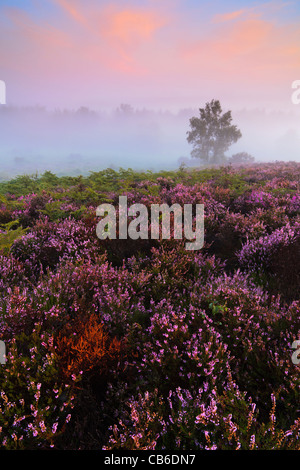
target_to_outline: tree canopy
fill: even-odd
[[[210,163],[214,164],[223,163],[225,159],[225,153],[233,143],[243,136],[237,126],[232,124],[231,110],[223,113],[220,101],[214,99],[210,102],[206,103],[205,107],[199,109],[200,117],[192,117],[190,120],[190,126],[191,130],[187,132],[187,141],[193,145],[193,149],[191,153],[192,157],[198,158],[204,163]]]

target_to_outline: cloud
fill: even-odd
[[[55,4],[56,4],[71,18],[78,23],[84,25],[86,24],[86,20],[84,15],[80,12],[80,9],[75,4],[74,0],[71,2],[67,0],[53,0]]]
[[[240,10],[222,14],[217,14],[213,17],[212,22],[217,23],[225,22],[234,20],[235,19],[240,17],[245,11],[246,10],[242,9]]]
[[[294,69],[296,74],[296,64],[300,51],[300,32],[299,24],[280,24],[267,18],[263,18],[261,14],[251,12],[246,14],[231,15],[231,20],[235,16],[236,22],[229,22],[229,14],[226,21],[218,21],[213,30],[207,32],[205,36],[195,41],[184,40],[181,47],[181,55],[187,66],[192,63],[199,63],[199,70],[205,63],[205,69],[210,68],[211,72],[222,73],[221,80],[246,79],[246,83],[260,81],[263,86],[269,79],[275,83],[281,80]]]
[[[131,6],[116,3],[105,2],[101,4],[97,2],[76,0],[71,3],[69,0],[53,0],[67,15],[77,29],[67,25],[65,29],[81,57],[85,57],[85,61],[90,61],[89,69],[95,69],[95,64],[101,64],[101,68],[104,73],[110,70],[127,75],[143,75],[147,69],[146,61],[142,61],[137,51],[142,49],[145,44],[151,43],[157,31],[166,24],[167,18],[161,9],[137,6]]]
[[[7,68],[14,71],[22,72],[25,77],[34,71],[38,73],[40,64],[47,62],[49,65],[54,57],[59,57],[58,51],[63,52],[71,44],[70,39],[63,29],[56,27],[52,24],[47,22],[41,24],[36,22],[28,13],[16,8],[6,8],[2,17],[2,23],[0,29],[0,43],[2,44],[0,56],[2,64]]]
[[[165,20],[156,12],[152,11],[129,9],[120,10],[109,8],[104,13],[104,19],[105,25],[103,28],[103,32],[108,39],[117,40],[132,44],[132,42],[138,39],[147,40],[151,38],[152,34],[165,24]]]
[[[97,18],[94,28],[98,33],[99,42],[105,43],[105,49],[110,50],[110,56],[114,56],[114,60],[110,62],[114,68],[126,74],[135,74],[139,76],[143,75],[148,72],[149,62],[142,51],[150,45],[155,44],[155,35],[168,21],[164,14],[156,10],[141,8],[125,8],[113,6],[108,6],[99,12]]]
[[[161,11],[151,8],[128,6],[122,4],[106,2],[98,4],[90,1],[74,0],[51,0],[72,20],[80,26],[86,27],[87,31],[95,36],[105,38],[106,41],[119,41],[125,43],[128,47],[133,41],[140,40],[149,40],[156,31],[165,24],[165,19]]]
[[[183,8],[184,2],[180,0],[164,2],[153,0],[142,1],[48,0],[53,8],[49,10],[49,16],[24,11],[20,8],[0,8],[0,55],[3,77],[17,100],[24,94],[35,102],[59,102],[87,104],[103,97],[108,100],[147,103],[157,101],[174,106],[180,102],[185,107],[205,96],[209,98],[219,93],[234,99],[244,97],[250,101],[269,95],[274,101],[279,93],[289,93],[289,84],[298,77],[300,50],[300,27],[298,18],[283,21],[275,2],[250,8],[234,9],[230,12],[207,12],[201,4],[193,9]],[[43,9],[43,2],[36,2],[37,8]]]

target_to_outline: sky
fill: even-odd
[[[6,1],[0,0],[0,79],[6,83],[6,103],[11,106],[45,106],[48,110],[77,109],[84,106],[97,111],[115,110],[122,103],[128,103],[134,108],[177,113],[185,109],[197,109],[212,99],[219,99],[224,108],[233,110],[237,115],[245,110],[276,113],[282,115],[282,136],[289,133],[298,145],[299,107],[292,103],[292,83],[300,78],[300,1],[198,0],[13,0]],[[186,140],[186,129],[182,129],[182,137]]]
[[[136,106],[175,109],[198,105],[218,95],[227,104],[266,106],[277,108],[289,101],[291,83],[300,77],[300,1],[259,2],[255,1],[143,0],[134,1],[78,0],[0,0],[0,76],[7,83],[8,102],[16,104],[38,104],[50,107],[71,107],[85,105],[96,109],[113,107],[124,101]]]

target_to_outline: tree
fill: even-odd
[[[200,118],[196,117],[192,117],[190,120],[191,131],[187,131],[187,141],[193,145],[193,149],[191,153],[192,157],[198,158],[205,163],[223,163],[225,160],[225,153],[232,144],[236,142],[242,135],[237,126],[231,124],[232,120],[231,111],[222,114],[222,109],[219,100],[213,100],[209,103],[206,103],[205,108],[200,108]]]
[[[246,152],[240,152],[231,156],[231,158],[227,161],[230,163],[234,165],[238,165],[247,164],[253,163],[255,160],[255,158],[251,155]]]

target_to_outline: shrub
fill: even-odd
[[[59,435],[63,434],[72,412],[74,397],[71,384],[65,384],[58,380],[58,371],[56,358],[53,346],[53,338],[37,329],[30,335],[20,334],[8,342],[7,363],[0,368],[0,380],[1,384],[0,403],[0,448],[9,450],[20,449],[32,450],[37,449],[48,449],[54,446]],[[73,376],[75,384],[77,379]]]
[[[292,225],[288,223],[285,226],[274,231],[269,235],[262,236],[257,239],[249,240],[242,248],[238,254],[239,261],[242,268],[252,274],[254,279],[273,294],[276,292],[280,293],[288,300],[293,300],[299,298],[299,292],[298,287],[300,273],[299,270],[299,262],[300,224],[296,223]]]
[[[17,259],[23,262],[28,271],[38,278],[40,272],[45,273],[47,268],[53,269],[57,266],[61,259],[78,259],[82,257],[91,257],[96,255],[98,251],[98,246],[96,238],[94,234],[90,232],[83,222],[69,218],[58,222],[51,222],[46,219],[40,219],[31,231],[14,242],[11,248],[12,255]]]
[[[111,426],[111,435],[104,450],[171,450],[251,450],[267,448],[271,450],[299,450],[299,441],[300,423],[299,418],[286,433],[276,425],[276,400],[272,394],[268,421],[264,424],[259,423],[259,411],[254,403],[250,400],[231,383],[221,396],[213,388],[206,398],[204,389],[199,389],[196,395],[191,394],[190,390],[178,387],[170,391],[167,397],[159,394],[157,390],[140,394],[136,398],[132,397],[128,402],[128,411],[117,424]]]
[[[299,366],[292,361],[292,343],[300,337],[299,261],[300,245],[299,189],[300,165],[295,163],[266,164],[154,173],[129,170],[96,172],[87,177],[60,177],[47,173],[42,177],[27,177],[0,184],[0,213],[2,248],[0,255],[0,339],[5,341],[8,361],[0,366],[0,447],[4,449],[153,449],[157,450],[236,449],[299,449]],[[202,250],[186,251],[184,240],[99,240],[96,235],[96,206],[103,201],[117,204],[121,194],[127,194],[129,204],[140,202],[149,208],[152,203],[203,203],[205,210],[205,243]]]

